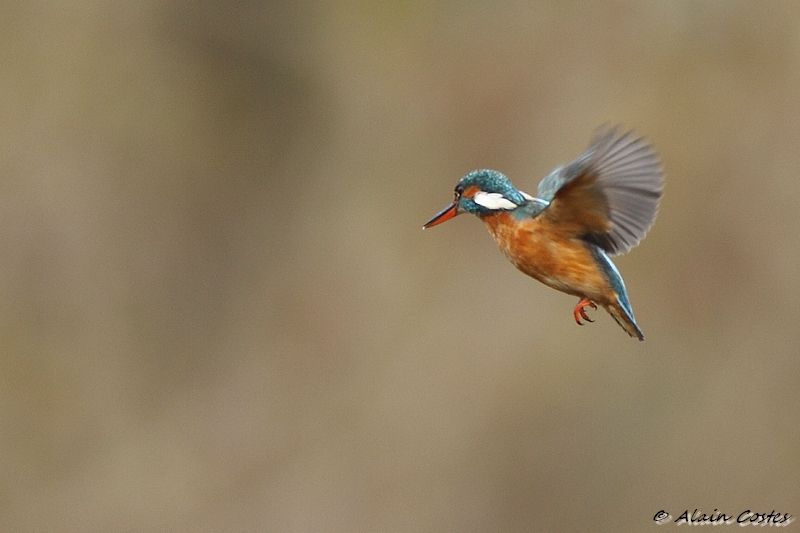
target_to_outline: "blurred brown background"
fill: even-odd
[[[139,2],[3,3],[0,26],[2,137],[0,213],[0,529],[7,531],[215,530],[220,531],[649,531],[658,510],[800,512],[800,374],[798,197],[800,193],[800,10],[797,3],[706,2],[553,3],[430,2],[236,3]],[[476,219],[467,216],[423,234],[420,225],[449,201],[457,177],[475,167],[497,167],[531,193],[539,177],[583,150],[596,126],[620,122],[650,137],[662,155],[669,181],[658,221],[643,245],[618,261],[647,341],[638,344],[601,311],[595,324],[577,328],[570,315],[575,301],[515,272]]]

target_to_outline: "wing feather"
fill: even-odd
[[[653,224],[663,190],[663,175],[659,159],[652,147],[645,139],[628,132],[621,133],[617,128],[600,131],[586,151],[570,164],[555,169],[539,183],[538,196],[550,204],[543,214],[569,231],[598,245],[611,255],[625,253],[638,244]]]

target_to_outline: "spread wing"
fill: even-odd
[[[566,231],[596,244],[612,255],[625,253],[638,244],[650,228],[655,218],[663,189],[663,178],[660,161],[650,144],[645,139],[634,136],[632,132],[622,133],[615,128],[599,132],[587,150],[572,163],[555,169],[538,185],[538,197],[550,203],[542,214]]]

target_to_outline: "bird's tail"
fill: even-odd
[[[619,325],[632,337],[638,338],[641,342],[645,339],[643,333],[636,323],[632,310],[629,305],[625,306],[618,298],[617,301],[613,302],[606,306],[606,309]]]

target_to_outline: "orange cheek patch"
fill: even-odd
[[[470,198],[474,197],[476,193],[480,191],[480,187],[474,185],[465,189],[462,194],[462,197]]]

